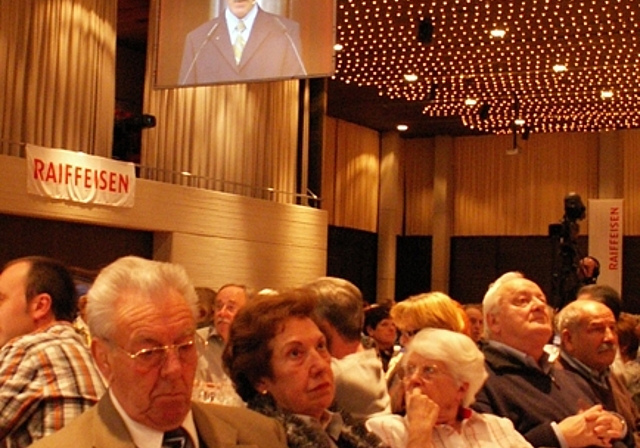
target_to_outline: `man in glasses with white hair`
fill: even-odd
[[[102,447],[160,448],[169,447],[193,448],[206,447],[210,448],[249,445],[260,447],[286,447],[286,439],[282,428],[275,421],[243,408],[231,408],[213,404],[191,402],[191,396],[198,359],[195,343],[197,307],[196,293],[184,269],[174,264],[151,261],[136,257],[124,257],[107,266],[98,276],[88,294],[87,317],[93,339],[92,352],[97,364],[109,385],[109,390],[96,406],[79,417],[61,431],[40,441],[35,447],[58,447],[72,444],[77,448]]]

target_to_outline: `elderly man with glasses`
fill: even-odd
[[[40,441],[35,447],[58,447],[73,444],[75,448],[104,447],[158,448],[171,447],[229,447],[233,446],[286,447],[284,431],[275,421],[243,408],[231,408],[213,404],[191,402],[191,396],[198,359],[195,343],[197,307],[196,293],[183,268],[173,264],[150,261],[135,257],[125,257],[114,262],[102,271],[89,292],[87,311],[88,323],[93,337],[92,352],[97,364],[109,385],[109,390],[96,406],[79,417],[61,431]]]

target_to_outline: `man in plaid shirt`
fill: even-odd
[[[105,387],[88,350],[72,326],[77,313],[77,296],[73,280],[67,269],[60,262],[44,257],[26,257],[8,263],[0,275],[0,447],[26,447],[35,441],[60,429],[98,401]]]

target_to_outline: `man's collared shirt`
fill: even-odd
[[[225,18],[230,36],[230,41],[235,42],[237,35],[241,34],[245,42],[247,42],[251,33],[252,28],[256,17],[258,12],[258,6],[254,4],[254,7],[248,12],[246,16],[241,19],[245,27],[243,33],[239,33],[236,28],[240,20],[227,8],[225,11]]]
[[[562,350],[561,355],[562,359],[574,369],[582,376],[586,378],[601,387],[608,390],[610,389],[608,379],[610,369],[607,367],[603,372],[599,372],[591,368],[574,357]]]
[[[57,431],[96,403],[105,390],[102,380],[87,348],[82,340],[70,323],[58,321],[34,332],[12,339],[0,349],[0,442],[4,442],[8,447],[25,447],[40,439]]]
[[[518,359],[524,364],[529,367],[535,368],[550,376],[552,369],[552,365],[549,361],[549,354],[545,351],[540,360],[536,360],[529,355],[501,342],[490,340],[486,343],[509,355],[515,356]]]
[[[110,389],[109,394],[115,408],[125,424],[134,443],[137,448],[162,448],[162,444],[164,433],[144,425],[131,419],[121,406],[119,402]],[[181,426],[185,429],[191,438],[195,448],[199,448],[199,441],[193,418],[192,412],[190,410]]]

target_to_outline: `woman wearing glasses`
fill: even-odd
[[[412,296],[392,307],[390,314],[400,333],[399,342],[404,348],[410,342],[414,335],[424,328],[440,328],[463,333],[469,335],[469,321],[461,305],[447,295],[441,292],[428,292]],[[403,413],[405,393],[402,380],[404,374],[401,361],[404,356],[398,356],[390,364],[387,373],[387,383],[391,401],[391,405],[393,413]]]
[[[479,414],[468,408],[487,377],[484,365],[484,357],[471,338],[463,334],[447,330],[430,328],[422,330],[412,337],[402,361],[405,372],[403,382],[407,391],[406,416],[391,415],[375,417],[367,421],[367,427],[376,433],[393,448],[405,448],[420,439],[419,445],[428,448],[432,447],[507,448],[532,447],[514,428],[510,420],[489,414]]]

